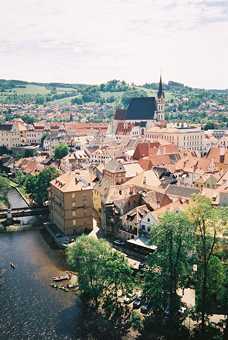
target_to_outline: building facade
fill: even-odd
[[[204,131],[197,127],[195,128],[169,128],[151,127],[145,132],[145,136],[147,140],[154,141],[166,141],[164,142],[175,144],[177,147],[194,151],[203,152],[204,150]]]
[[[52,181],[49,191],[49,205],[51,221],[66,235],[73,235],[92,231],[94,227],[99,223],[98,211],[100,207],[99,203],[100,199],[98,193],[94,193],[93,186],[94,188],[94,177],[86,169],[79,172],[73,172],[62,175]]]

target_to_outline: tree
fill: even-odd
[[[207,300],[209,305],[214,302],[214,303],[219,301],[218,300],[223,293],[223,285],[225,277],[224,271],[224,267],[220,259],[216,256],[211,256],[211,257],[208,263],[208,281],[207,285],[208,293]]]
[[[24,122],[28,124],[33,124],[36,120],[36,118],[35,117],[31,115],[26,114],[21,117]]]
[[[197,288],[200,292],[198,302],[198,308],[201,313],[201,325],[202,333],[205,333],[206,319],[206,308],[208,296],[209,278],[209,267],[211,259],[214,253],[217,242],[217,235],[223,223],[225,223],[224,217],[227,219],[227,213],[224,209],[214,208],[211,203],[210,199],[200,195],[195,195],[192,199],[188,208],[186,212],[189,217],[191,223],[194,225],[195,229],[197,244],[198,272],[197,273],[198,279],[198,283]]]
[[[3,194],[5,194],[9,189],[10,188],[8,180],[4,177],[2,176],[0,176],[0,192]]]
[[[98,300],[114,294],[116,298],[119,291],[124,293],[129,283],[130,287],[132,283],[131,276],[131,271],[124,256],[118,252],[114,251],[105,240],[97,240],[94,238],[86,236],[80,236],[73,246],[69,248],[67,255],[68,261],[72,268],[78,272],[80,291],[84,297],[96,305],[98,305]]]
[[[56,168],[50,167],[48,167],[41,172],[37,175],[36,176],[30,175],[28,175],[25,181],[25,185],[27,192],[31,194],[35,202],[39,205],[43,205],[46,200],[47,202],[48,196],[48,190],[50,183],[50,181],[57,177],[59,173]]]
[[[69,151],[69,148],[67,144],[61,143],[63,144],[60,144],[55,148],[54,153],[54,157],[56,160],[60,160],[61,159],[67,155]]]
[[[169,313],[169,318],[171,322],[175,320],[180,304],[180,299],[176,292],[179,287],[185,287],[186,281],[190,274],[192,269],[189,263],[189,253],[193,251],[194,247],[193,240],[193,233],[194,231],[184,213],[176,213],[170,212],[164,214],[160,223],[153,228],[151,234],[151,242],[157,246],[157,250],[149,256],[145,273],[144,294],[149,301],[153,299],[154,306],[160,310],[168,309]]]
[[[127,107],[130,102],[132,98],[137,97],[147,97],[148,95],[146,91],[142,89],[137,89],[135,90],[131,90],[124,92],[124,93],[121,98],[121,102],[124,107]]]
[[[82,297],[86,303],[94,307],[95,309],[103,314],[107,320],[111,320],[114,327],[120,331],[129,327],[130,315],[128,308],[122,303],[121,296],[123,298],[126,294],[131,292],[134,286],[134,282],[131,270],[124,255],[112,249],[106,240],[98,240],[88,236],[81,236],[76,240],[75,244],[68,249],[67,254],[68,262],[73,269],[77,271],[78,275],[80,292]]]
[[[224,333],[223,338],[224,340],[228,338],[228,269],[227,266],[224,272],[224,282],[223,286],[224,286],[223,290],[223,294],[222,298],[224,309],[226,312],[226,318],[225,322]]]

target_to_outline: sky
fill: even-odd
[[[99,83],[114,79],[118,79],[139,84],[158,81],[161,72],[165,82],[172,80],[181,82],[194,87],[215,88],[228,88],[228,0],[6,0],[0,0],[0,78],[9,79],[17,79],[42,82]]]

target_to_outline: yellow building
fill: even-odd
[[[99,216],[101,204],[99,193],[94,191],[94,186],[96,182],[96,177],[87,170],[78,171],[67,173],[60,176],[52,181],[49,191],[49,204],[51,221],[66,235],[78,234],[91,231],[99,222]]]

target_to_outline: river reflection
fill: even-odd
[[[75,332],[79,317],[79,302],[74,293],[53,289],[49,286],[51,277],[67,268],[62,251],[57,250],[51,247],[48,241],[48,236],[44,232],[36,231],[27,231],[27,232],[4,234],[0,234],[0,339],[76,339]],[[10,261],[16,265],[16,270],[10,269]]]

